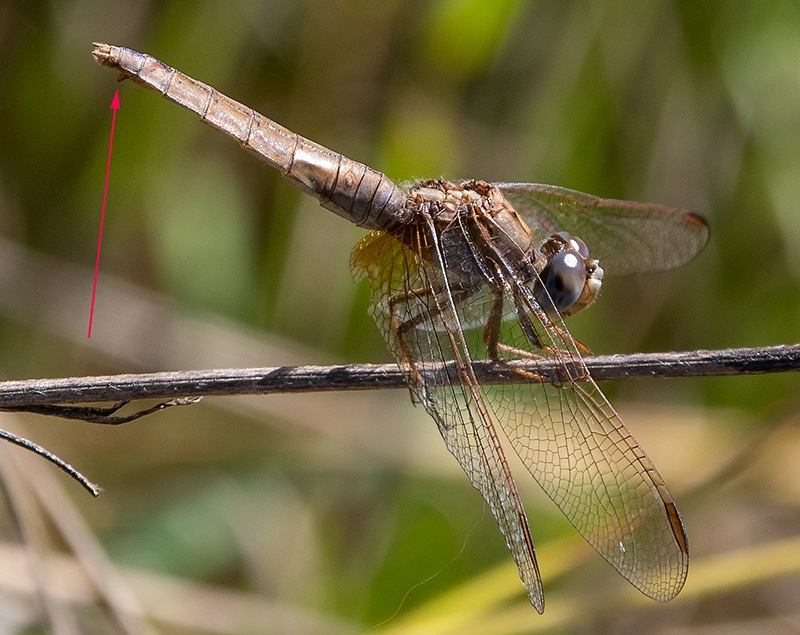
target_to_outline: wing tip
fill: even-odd
[[[684,218],[688,225],[692,226],[694,228],[704,236],[703,246],[707,243],[710,231],[710,227],[708,221],[700,213],[693,210],[689,210],[684,213]]]

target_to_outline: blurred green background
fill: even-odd
[[[609,197],[650,201],[697,209],[712,223],[711,243],[686,268],[649,278],[607,279],[600,302],[571,321],[572,334],[599,353],[752,346],[797,342],[800,301],[800,7],[796,2],[726,3],[683,1],[542,2],[460,0],[151,2],[1,0],[0,22],[0,375],[8,379],[207,368],[388,361],[390,357],[367,313],[368,291],[350,278],[349,251],[363,232],[322,209],[198,118],[96,65],[90,55],[93,40],[128,46],[154,55],[306,136],[401,180],[442,177],[553,183]],[[797,376],[632,381],[603,387],[667,481],[684,515],[693,557],[683,594],[667,605],[644,599],[585,544],[523,472],[518,475],[538,549],[548,607],[541,618],[528,604],[513,564],[489,513],[441,442],[433,422],[400,391],[210,399],[114,429],[29,416],[2,415],[2,428],[25,434],[69,460],[106,490],[94,501],[52,467],[18,449],[0,447],[5,500],[0,525],[0,631],[22,632],[309,633],[386,633],[651,632],[786,632],[800,623],[800,481]],[[109,104],[116,88],[121,92],[92,340],[86,334],[111,116]],[[40,566],[37,583],[22,545]]]

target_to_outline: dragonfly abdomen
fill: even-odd
[[[248,107],[224,95],[215,89],[182,73],[151,56],[127,48],[96,43],[92,56],[101,64],[119,70],[123,78],[129,77],[136,83],[159,92],[168,99],[198,114],[203,122],[234,137],[246,148],[280,170],[284,177],[319,200],[321,205],[361,227],[391,231],[408,222],[411,215],[405,208],[406,194],[385,175],[295,133]]]

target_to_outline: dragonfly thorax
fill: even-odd
[[[411,217],[423,210],[439,228],[443,231],[457,223],[467,232],[472,233],[480,226],[484,228],[489,239],[500,243],[499,247],[526,253],[531,249],[531,230],[497,188],[484,181],[472,180],[456,183],[443,180],[423,180],[414,184],[410,190],[407,206],[412,212]]]
[[[426,259],[437,260],[434,252],[438,249],[449,277],[448,286],[464,290],[471,289],[475,291],[483,285],[498,286],[511,283],[531,288],[538,303],[548,315],[567,317],[591,305],[598,296],[602,283],[603,271],[597,260],[590,257],[588,249],[581,239],[564,232],[553,233],[543,243],[535,242],[533,232],[498,188],[488,182],[472,180],[457,183],[441,180],[423,180],[410,187],[406,208],[416,220],[416,230],[423,228],[424,238],[418,243]],[[413,235],[419,241],[420,234],[413,230],[408,236]]]

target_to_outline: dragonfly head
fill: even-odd
[[[566,317],[570,316],[591,305],[599,295],[604,273],[597,259],[591,258],[587,247],[581,239],[566,232],[560,232],[550,237],[541,249],[548,259],[540,275],[542,286],[537,296],[538,301],[548,315]]]

